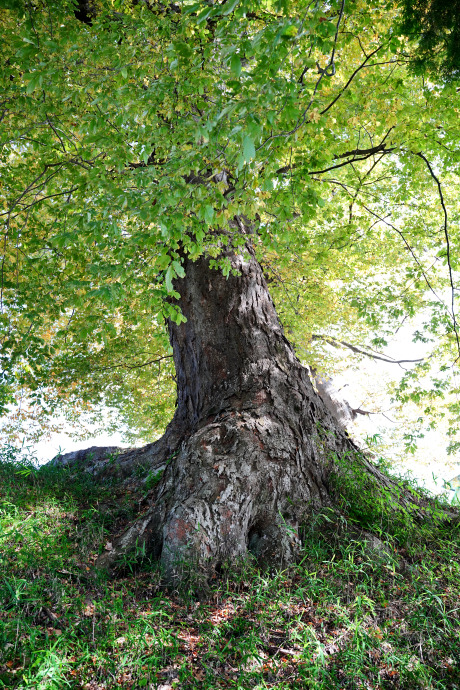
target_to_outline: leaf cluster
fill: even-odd
[[[402,321],[431,308],[430,328],[446,345],[446,358],[457,348],[455,306],[442,296],[452,289],[458,254],[457,168],[460,158],[457,91],[444,79],[429,85],[408,70],[407,42],[395,29],[398,7],[360,1],[319,3],[260,0],[209,5],[186,0],[174,5],[97,1],[91,21],[81,22],[73,2],[52,0],[1,9],[4,38],[0,48],[1,186],[0,333],[3,371],[0,386],[1,409],[32,392],[41,410],[112,404],[133,428],[144,433],[155,409],[164,424],[173,403],[170,369],[157,388],[151,375],[169,354],[164,323],[184,320],[176,304],[175,281],[184,276],[183,258],[207,254],[224,273],[230,269],[219,257],[222,247],[241,249],[248,240],[235,219],[242,214],[253,223],[251,240],[265,269],[285,326],[308,362],[328,356],[312,334],[347,336],[362,348],[396,330]]]
[[[445,78],[457,80],[460,76],[460,3],[456,0],[451,1],[441,0],[402,0],[402,18],[399,29],[403,33],[416,43],[416,50],[412,59],[415,70],[420,73],[426,73],[437,76],[442,74]]]

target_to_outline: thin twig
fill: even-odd
[[[354,71],[345,85],[341,91],[325,109],[320,112],[321,115],[325,114],[340,98],[346,90],[358,72],[365,67],[369,59],[383,48],[383,45],[381,45],[367,56],[363,63]]]
[[[456,338],[457,348],[459,355],[456,360],[460,359],[460,342],[458,330],[458,326],[455,311],[455,288],[453,278],[450,254],[450,242],[448,230],[448,215],[440,182],[438,178],[435,174],[430,163],[423,153],[419,152],[416,155],[424,161],[429,171],[431,176],[437,185],[441,204],[444,216],[444,224],[443,226],[446,243],[447,253],[447,261],[449,273],[449,277],[451,288],[451,308],[454,331]]]
[[[151,365],[152,364],[159,363],[163,360],[172,358],[172,355],[166,355],[160,357],[156,359],[149,360],[149,361],[138,364],[130,365],[126,363],[119,363],[109,366],[92,367],[94,371],[106,371],[119,368],[131,369],[140,368]]]
[[[401,238],[414,259],[414,260],[419,267],[426,283],[429,289],[436,298],[438,302],[446,308],[444,302],[436,293],[429,280],[421,263],[410,245],[407,241],[403,233],[395,226],[384,218],[380,216],[369,208],[364,204],[362,204],[363,208],[369,213],[385,224],[393,229]]]

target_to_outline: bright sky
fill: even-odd
[[[447,456],[446,448],[447,444],[445,429],[431,430],[419,441],[415,454],[406,452],[400,438],[407,429],[407,421],[395,414],[394,406],[386,390],[387,383],[403,374],[404,370],[397,365],[364,358],[356,371],[350,370],[334,379],[334,384],[352,407],[368,411],[379,409],[385,414],[359,415],[350,433],[361,439],[379,433],[387,442],[390,448],[383,456],[395,459],[395,470],[401,474],[410,471],[424,486],[436,493],[443,491],[443,480],[448,481],[460,474],[460,456]],[[426,356],[428,346],[420,342],[414,343],[411,338],[413,326],[400,332],[396,338],[385,347],[385,355],[398,359],[415,359]],[[391,437],[395,438],[391,451]],[[418,409],[414,416],[421,416]]]

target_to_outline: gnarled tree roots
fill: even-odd
[[[100,565],[111,565],[128,549],[143,549],[160,559],[166,579],[173,582],[184,567],[193,564],[211,573],[219,569],[221,565],[252,554],[260,563],[282,565],[296,560],[300,547],[299,527],[309,512],[329,503],[321,459],[312,439],[295,439],[291,431],[272,418],[243,412],[229,412],[201,427],[187,439],[167,465],[157,489],[153,507],[112,544],[112,550],[100,558]]]

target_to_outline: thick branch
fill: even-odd
[[[377,153],[384,155],[393,152],[396,148],[385,149],[385,147],[382,148],[374,147],[368,154],[358,158],[355,157],[336,165],[334,165],[322,170],[310,171],[307,173],[310,175],[322,174],[330,171],[336,169],[343,167],[347,165],[365,160],[369,158]],[[341,158],[351,154],[346,153],[339,156]]]

